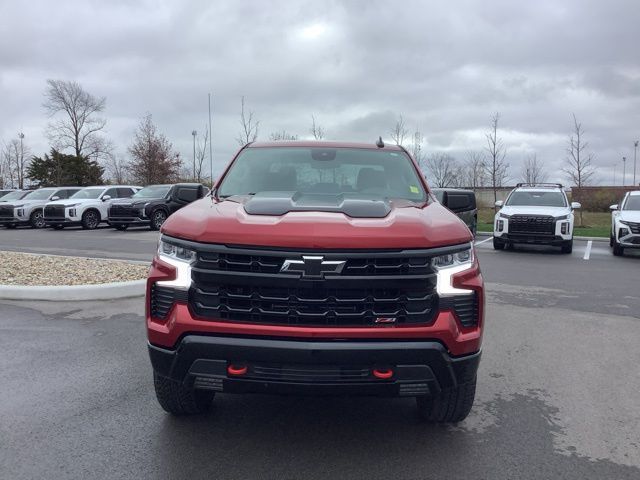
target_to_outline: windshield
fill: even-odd
[[[56,189],[40,189],[34,191],[28,195],[27,199],[30,200],[44,200],[49,198],[55,190]]]
[[[224,197],[274,191],[281,192],[295,192],[299,194],[321,194],[359,196],[376,199],[393,198],[405,199],[417,202],[424,202],[426,197],[422,184],[414,167],[409,158],[402,151],[381,151],[351,148],[293,147],[246,148],[235,161],[219,187],[218,196]]]
[[[70,197],[68,198],[77,199],[97,199],[102,193],[105,189],[100,189],[94,188],[92,189],[88,188],[79,191]]]
[[[171,185],[155,185],[153,186],[149,186],[142,189],[133,195],[132,198],[161,198],[165,197],[171,188]]]
[[[565,207],[567,206],[564,194],[557,191],[516,191],[510,195],[505,204],[508,206],[534,206],[557,207]]]
[[[23,198],[34,193],[32,190],[32,192],[18,191],[14,191],[10,193],[1,197],[0,201],[6,201],[22,199]]]
[[[639,211],[640,209],[640,195],[635,195],[631,196],[630,194],[627,199],[622,209],[622,210],[629,211],[629,210],[634,211]]]

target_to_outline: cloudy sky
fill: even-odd
[[[467,150],[483,150],[491,113],[501,112],[500,133],[507,147],[511,177],[518,181],[524,157],[535,152],[550,171],[550,180],[566,181],[561,172],[573,112],[583,124],[597,168],[597,183],[612,184],[615,165],[618,185],[621,181],[622,157],[627,156],[627,184],[631,181],[634,141],[640,138],[640,1],[628,0],[340,1],[95,1],[0,1],[0,140],[9,141],[22,131],[33,154],[41,155],[50,148],[44,132],[48,121],[42,106],[46,79],[76,80],[90,93],[107,98],[107,134],[124,156],[139,121],[148,112],[185,159],[192,159],[192,130],[203,132],[207,123],[207,93],[213,93],[214,172],[219,172],[238,148],[240,98],[245,95],[247,106],[260,121],[259,139],[281,129],[307,139],[313,114],[330,139],[372,142],[381,134],[386,139],[400,114],[410,130],[419,129],[424,135],[426,153],[444,151],[463,161]]]

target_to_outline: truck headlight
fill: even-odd
[[[499,213],[499,217],[501,218],[508,219],[510,218],[510,216],[503,213]]]
[[[466,295],[474,292],[468,289],[462,289],[454,287],[452,281],[453,275],[469,269],[473,266],[475,256],[473,247],[469,246],[468,248],[454,253],[441,255],[433,258],[431,264],[437,275],[437,293],[442,297],[457,295]]]
[[[186,263],[191,264],[196,258],[196,252],[185,247],[179,246],[160,240],[158,247],[158,252],[159,256],[177,260]]]

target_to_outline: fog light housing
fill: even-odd
[[[626,228],[620,228],[619,231],[619,238],[626,236],[630,234],[630,230]]]
[[[568,228],[569,224],[567,222],[563,222],[561,225],[561,234],[566,235],[568,232]]]
[[[69,216],[74,217],[76,217],[76,210],[77,209],[73,208],[69,210]]]
[[[24,215],[24,209],[21,208],[16,210],[16,215],[19,217],[23,217]]]
[[[504,230],[504,221],[502,220],[498,220],[497,225],[497,229],[500,233],[501,232]]]

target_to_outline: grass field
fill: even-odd
[[[579,226],[580,222],[579,213],[576,213],[576,225],[574,229],[574,236],[608,237],[610,233],[611,214],[607,212],[583,212],[583,226]],[[495,212],[493,208],[481,208],[478,212],[478,231],[483,232],[493,232],[493,220]]]

